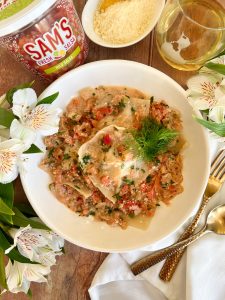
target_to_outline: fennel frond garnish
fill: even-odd
[[[139,130],[135,130],[131,131],[131,134],[136,143],[128,143],[131,148],[136,152],[138,156],[142,157],[145,161],[151,161],[155,159],[157,155],[161,154],[167,151],[171,143],[179,134],[179,132],[168,128],[158,123],[150,117],[148,117],[142,120],[141,128]]]

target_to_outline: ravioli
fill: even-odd
[[[149,114],[150,104],[150,100],[137,98],[132,98],[125,96],[119,95],[115,97],[114,97],[110,105],[118,106],[121,107],[119,114],[115,116],[116,115],[111,115],[107,116],[102,120],[98,123],[98,128],[102,128],[106,126],[108,126],[112,124],[119,126],[124,126],[127,128],[132,128],[136,127],[136,125],[140,123],[140,119],[142,119],[148,116]]]
[[[78,153],[80,162],[84,172],[88,175],[94,186],[98,188],[103,194],[108,199],[115,203],[117,199],[117,195],[124,184],[127,184],[137,186],[146,179],[149,171],[143,160],[136,156],[134,152],[131,151],[127,145],[127,141],[133,139],[126,128],[114,125],[110,125],[101,130],[91,139],[80,147]],[[131,143],[135,143],[134,139]]]

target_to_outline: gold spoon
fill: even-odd
[[[124,1],[125,0],[102,0],[99,6],[99,10],[101,11],[105,11],[108,7],[116,3]]]
[[[225,235],[225,205],[221,205],[211,210],[209,213],[205,224],[203,228],[198,232],[192,236],[182,241],[165,248],[157,251],[139,260],[131,265],[131,269],[134,274],[135,275],[139,274],[157,263],[174,254],[178,251],[183,249],[192,243],[205,234],[211,232],[221,235]]]

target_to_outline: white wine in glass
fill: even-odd
[[[225,49],[225,0],[168,0],[160,19],[156,28],[156,41],[158,49],[162,57],[168,64],[177,69],[190,71],[199,69],[205,62],[218,54]]]

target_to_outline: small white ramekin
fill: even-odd
[[[86,4],[83,11],[82,16],[82,24],[85,32],[89,39],[95,43],[104,47],[113,48],[120,48],[130,46],[137,43],[146,37],[153,29],[158,21],[163,9],[165,4],[165,0],[153,0],[151,1],[155,1],[155,8],[150,21],[149,19],[149,24],[144,33],[141,35],[136,39],[128,43],[120,44],[113,44],[105,41],[95,32],[94,27],[94,16],[100,1],[101,0],[89,0]]]

